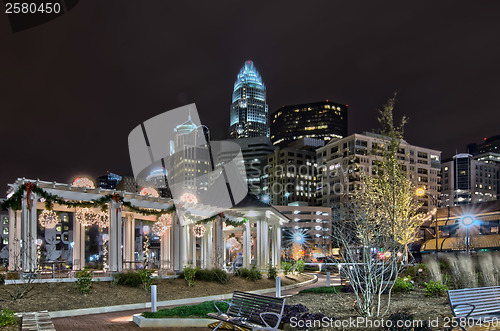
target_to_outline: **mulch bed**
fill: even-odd
[[[139,287],[135,288],[118,285],[113,285],[109,282],[95,282],[89,295],[80,294],[74,283],[56,283],[34,284],[32,289],[27,298],[12,300],[8,292],[14,285],[0,285],[0,309],[7,308],[16,312],[25,312],[45,310],[52,311],[108,306],[137,303],[150,302],[150,293]],[[255,282],[237,277],[230,277],[229,282],[223,285],[217,282],[211,282],[197,280],[193,287],[188,287],[184,279],[164,279],[157,285],[158,301],[171,300],[185,298],[206,296],[230,293],[235,290],[248,291],[275,287],[275,281],[266,278]],[[290,277],[282,277],[282,286],[294,284],[311,279],[310,275],[298,275]]]
[[[444,330],[443,325],[445,317],[450,318],[453,316],[448,301],[448,297],[440,297],[436,298],[426,297],[424,289],[418,286],[415,290],[409,293],[393,293],[391,297],[391,302],[389,314],[383,317],[386,319],[390,314],[398,312],[405,311],[412,315],[415,320],[434,320],[439,319],[439,327],[432,330]],[[346,293],[340,292],[337,294],[327,294],[301,293],[293,297],[287,298],[286,304],[302,304],[309,308],[309,311],[315,313],[322,313],[337,320],[349,320],[349,318],[356,319],[359,315],[356,311],[353,306],[356,299],[354,293]],[[380,328],[337,328],[323,328],[320,330],[384,330]],[[383,295],[383,302],[387,302],[387,295]]]

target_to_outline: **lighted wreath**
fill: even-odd
[[[103,212],[95,212],[90,209],[85,207],[86,208],[77,208],[75,216],[77,220],[81,225],[85,227],[97,224],[99,227],[104,228],[108,227],[109,223],[109,217],[107,213]]]
[[[201,225],[202,224],[198,224],[193,226],[193,233],[195,236],[195,237],[199,238],[203,237],[206,231],[206,230],[205,226]]]
[[[54,211],[50,210],[43,210],[39,216],[38,218],[40,225],[44,228],[48,228],[50,229],[55,228],[56,224],[60,222],[60,218],[59,217]]]

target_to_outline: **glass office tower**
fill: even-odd
[[[266,89],[261,77],[254,65],[252,61],[246,61],[244,65],[240,71],[234,84],[230,114],[230,127],[229,132],[231,138],[240,138],[266,136],[269,137],[268,106],[266,103]]]

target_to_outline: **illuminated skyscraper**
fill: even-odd
[[[259,73],[256,69],[252,61],[246,61],[238,75],[234,85],[230,115],[230,138],[240,138],[266,136],[269,137],[268,106],[266,103],[266,88]]]
[[[298,105],[284,106],[280,108],[271,115],[271,139],[274,145],[284,147],[296,140],[304,138],[311,138],[324,140],[326,145],[332,138],[342,138],[347,136],[348,106],[332,102],[326,101]]]

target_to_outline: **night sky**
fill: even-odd
[[[170,109],[189,103],[196,103],[202,122],[209,127],[214,138],[223,139],[227,134],[232,88],[237,74],[246,59],[253,60],[266,85],[270,113],[284,105],[329,100],[349,105],[349,133],[358,133],[376,128],[376,111],[395,90],[399,91],[396,115],[409,115],[406,138],[411,144],[442,150],[445,158],[465,150],[467,144],[500,133],[500,111],[498,97],[500,90],[500,1],[271,1],[178,1],[110,1],[82,0],[75,8],[59,18],[29,30],[13,33],[3,10],[0,14],[0,136],[1,148],[0,197],[5,196],[7,185],[22,177],[69,183],[76,175],[89,175],[92,179],[109,171],[124,175],[132,175],[126,140],[130,131],[141,122]]]

